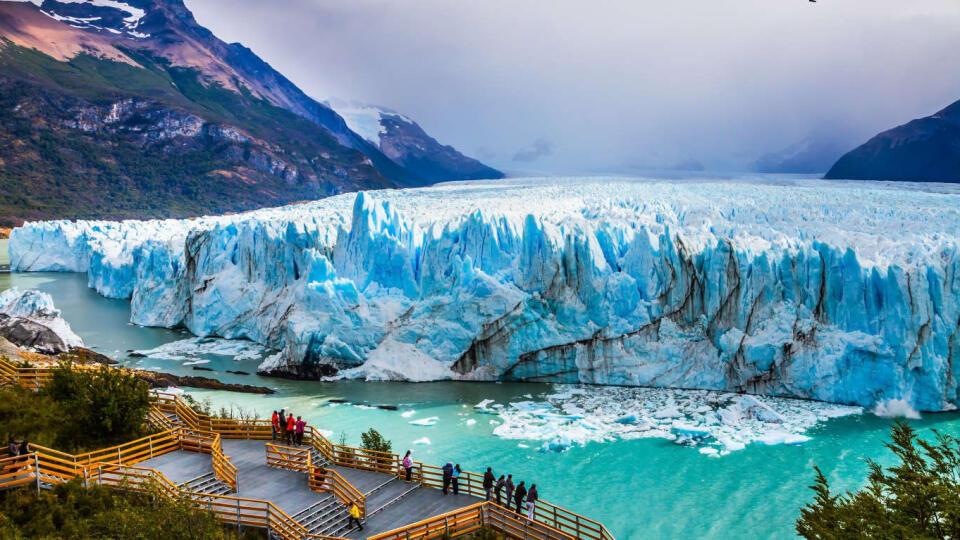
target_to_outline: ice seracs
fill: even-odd
[[[260,370],[309,377],[357,377],[375,380],[509,380],[693,388],[795,397],[872,407],[882,401],[903,400],[916,410],[947,410],[958,405],[960,306],[960,196],[953,186],[811,181],[667,181],[638,179],[576,178],[449,183],[430,188],[349,194],[299,205],[193,220],[29,223],[13,232],[10,244],[14,269],[87,271],[90,285],[107,296],[131,298],[132,321],[140,325],[185,326],[196,335],[248,339],[280,351],[263,362]]]

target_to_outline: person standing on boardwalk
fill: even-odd
[[[521,514],[521,510],[527,491],[524,485],[524,481],[521,481],[517,487],[514,495],[515,511],[516,514]]]
[[[19,448],[15,440],[10,436],[8,444],[8,451],[11,457],[15,457],[19,455]]]
[[[286,425],[286,442],[288,445],[293,444],[296,422],[291,412],[287,418]]]
[[[295,424],[296,442],[297,446],[301,446],[303,443],[303,438],[305,430],[306,423],[299,415]]]
[[[495,482],[495,477],[492,471],[492,468],[488,467],[486,472],[484,473],[483,482],[483,486],[485,493],[485,500],[490,502],[492,493],[493,486]]]
[[[501,492],[504,487],[505,483],[505,476],[501,475],[499,479],[497,480],[495,488],[495,493],[496,501],[497,505],[502,505]]]
[[[281,409],[279,412],[278,425],[278,432],[281,443],[285,440],[286,436],[285,429],[286,423],[285,414],[285,410]]]
[[[272,414],[271,422],[272,434],[272,442],[276,442],[278,434],[280,430],[280,425],[278,413],[275,409]]]
[[[459,494],[459,477],[462,471],[458,463],[454,468],[452,474],[452,487],[454,496]]]
[[[410,482],[412,474],[413,463],[411,455],[411,450],[408,450],[405,455],[402,461],[402,465],[405,470],[406,476],[406,482]]]
[[[527,503],[528,519],[534,520],[535,512],[535,506],[538,499],[538,493],[536,488],[536,484],[532,484],[527,494]]]
[[[448,462],[442,467],[443,475],[443,487],[442,491],[445,496],[448,492],[448,490],[452,479],[453,467],[452,463]]]
[[[512,474],[509,474],[506,480],[505,485],[505,491],[506,508],[509,508],[511,505],[512,497],[515,487],[512,478]]]
[[[353,523],[356,523],[360,530],[363,530],[363,527],[361,523],[359,518],[360,514],[357,504],[353,502],[350,507],[349,512],[348,527],[352,526]]]

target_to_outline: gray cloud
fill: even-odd
[[[542,157],[548,156],[553,153],[553,144],[547,139],[541,137],[528,146],[515,153],[512,159],[515,162],[532,162],[537,160]]]
[[[856,0],[809,2],[802,0],[694,0],[679,2],[546,0],[185,0],[200,21],[225,40],[243,42],[316,98],[340,97],[381,104],[411,116],[440,141],[467,150],[486,147],[495,157],[490,164],[514,171],[535,162],[537,172],[568,173],[618,171],[638,162],[667,167],[688,156],[696,156],[708,169],[743,170],[763,154],[785,148],[824,126],[848,128],[850,145],[862,142],[874,132],[936,111],[960,97],[960,69],[951,69],[960,46],[960,3],[955,0]],[[513,162],[515,152],[546,133],[556,150],[531,162]]]

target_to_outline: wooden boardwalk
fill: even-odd
[[[339,466],[330,466],[367,497],[366,506],[367,517],[362,531],[355,531],[346,537],[359,539],[414,523],[477,503],[478,498],[466,495],[443,495],[442,491],[405,482],[394,475]],[[257,440],[227,439],[222,442],[223,451],[237,468],[238,497],[269,500],[292,517],[313,505],[329,499],[332,495],[309,490],[307,473],[267,466],[265,444],[270,441]],[[213,471],[210,455],[186,451],[175,451],[141,462],[139,466],[157,470],[175,483],[182,484]]]
[[[401,458],[396,454],[334,444],[307,424],[301,448],[272,443],[269,420],[215,418],[197,411],[176,395],[154,392],[147,420],[158,432],[120,445],[74,455],[31,443],[27,455],[7,456],[0,450],[0,490],[35,486],[39,490],[74,480],[124,490],[147,490],[167,498],[186,501],[214,514],[219,520],[232,526],[266,529],[271,540],[339,540],[366,538],[373,540],[419,540],[466,535],[486,526],[509,538],[529,540],[615,540],[600,523],[540,499],[531,520],[483,500],[482,476],[465,470],[460,476],[461,496],[441,493],[443,472],[439,467],[413,461],[413,483],[400,479]],[[0,359],[0,385],[13,384],[36,390],[52,377],[49,368],[21,368]],[[363,530],[349,527],[347,509],[356,503],[365,524]]]

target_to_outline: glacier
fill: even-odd
[[[89,285],[107,297],[131,299],[131,322],[146,326],[185,327],[198,336],[250,340],[279,351],[260,364],[261,371],[278,375],[421,381],[443,379],[529,381],[712,390],[800,398],[867,407],[900,401],[919,411],[953,410],[960,404],[957,387],[960,322],[960,188],[948,185],[751,178],[707,181],[615,178],[551,178],[449,183],[421,189],[373,191],[239,214],[186,220],[31,222],[12,231],[9,248],[14,271],[86,271]]]

